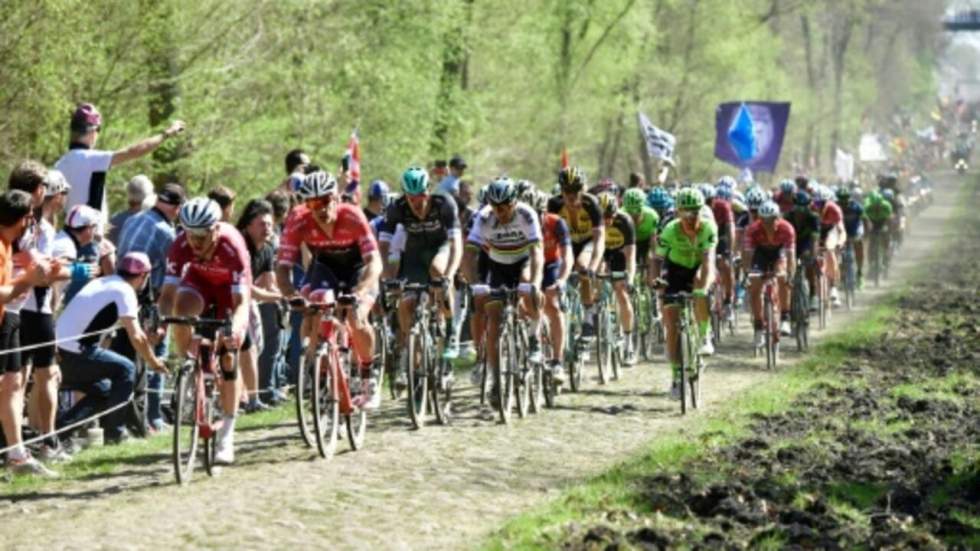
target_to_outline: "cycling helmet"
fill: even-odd
[[[403,174],[401,178],[402,189],[406,195],[420,195],[428,192],[429,182],[429,177],[427,172],[424,168],[418,167],[409,167]]]
[[[881,193],[877,190],[871,190],[868,195],[868,201],[871,203],[880,203],[885,200]]]
[[[851,191],[846,185],[838,188],[836,195],[838,202],[842,204],[846,204],[850,200],[851,196]]]
[[[809,207],[811,203],[811,195],[804,191],[798,191],[794,196],[794,204],[798,207]]]
[[[487,187],[486,198],[491,205],[499,205],[513,202],[517,199],[516,187],[515,183],[509,178],[505,177],[501,177],[491,182]]]
[[[390,189],[387,183],[379,179],[373,181],[369,187],[368,196],[369,199],[379,199],[386,200],[390,193]]]
[[[147,273],[152,270],[152,265],[147,255],[143,252],[131,251],[123,256],[119,261],[116,267],[117,274],[139,275]]]
[[[711,201],[715,197],[716,191],[715,186],[709,183],[703,183],[698,185],[698,189],[701,191],[703,198],[705,202]]]
[[[598,197],[600,209],[604,217],[612,217],[616,212],[618,208],[618,201],[616,196],[610,192],[600,193]]]
[[[71,186],[67,181],[65,177],[61,171],[54,169],[49,169],[44,181],[46,188],[45,197],[51,197],[63,193],[67,193],[71,190]]]
[[[673,200],[668,192],[662,187],[657,186],[651,189],[647,195],[647,204],[658,211],[669,208],[673,206]]]
[[[630,188],[624,193],[622,207],[627,214],[634,215],[639,215],[642,211],[645,204],[645,199],[643,191],[638,188]]]
[[[705,203],[704,197],[701,191],[693,187],[687,187],[679,190],[675,199],[677,208],[680,209],[699,209],[703,207]]]
[[[717,186],[715,192],[716,197],[724,200],[729,201],[733,198],[734,192],[734,188],[726,183],[722,183]]]
[[[535,194],[534,202],[532,206],[537,212],[542,213],[547,209],[547,205],[549,200],[549,196],[545,193],[540,191]]]
[[[608,192],[615,193],[618,189],[617,184],[610,178],[604,178],[596,185],[592,192],[597,195]]]
[[[767,197],[761,188],[757,187],[752,187],[747,192],[745,196],[745,201],[749,209],[757,209],[767,201]]]
[[[330,174],[319,170],[306,175],[299,187],[298,192],[301,198],[305,200],[317,198],[335,194],[337,192],[338,186],[336,179]]]
[[[222,211],[218,203],[206,197],[199,197],[187,201],[181,208],[179,212],[179,219],[184,228],[189,229],[208,229],[212,227],[220,221],[222,216]]]
[[[761,205],[758,209],[758,216],[765,219],[778,217],[780,213],[780,208],[774,201],[768,200],[761,204]]]
[[[558,182],[562,190],[575,192],[580,191],[586,186],[586,173],[579,167],[575,166],[562,169],[559,173]]]
[[[895,199],[895,193],[893,189],[887,188],[881,191],[881,196],[885,199],[889,201],[891,201]]]
[[[80,132],[88,132],[92,130],[100,128],[102,124],[102,119],[101,115],[94,105],[87,103],[83,103],[78,105],[71,119],[70,127],[73,131]]]
[[[525,179],[521,179],[516,181],[514,185],[515,186],[516,196],[519,200],[529,202],[524,200],[531,197],[527,194],[535,190],[535,186],[529,181]]]
[[[823,186],[821,190],[821,197],[824,202],[829,202],[835,200],[837,196],[837,190],[831,187]]]
[[[726,186],[732,189],[734,189],[738,187],[737,181],[733,177],[729,175],[725,175],[720,178],[717,182],[716,187]]]
[[[779,184],[779,189],[782,193],[791,195],[796,193],[797,188],[796,184],[793,180],[787,179],[783,179]]]

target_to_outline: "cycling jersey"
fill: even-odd
[[[603,221],[602,215],[597,198],[593,195],[585,193],[580,195],[580,207],[574,210],[575,216],[571,215],[573,211],[565,203],[564,197],[560,195],[552,197],[549,201],[547,211],[560,216],[569,226],[572,242],[578,244],[586,242],[592,239],[592,233],[593,229],[602,225]]]
[[[779,206],[781,213],[785,216],[794,209],[794,194],[790,193],[785,193],[781,191],[777,191],[773,196],[772,200]]]
[[[566,222],[556,214],[547,213],[542,216],[542,233],[544,248],[544,261],[546,265],[562,261],[564,257],[564,249],[571,244],[570,234]]]
[[[380,226],[379,238],[380,242],[391,242],[399,224],[403,225],[406,233],[406,241],[405,250],[410,251],[423,251],[439,249],[451,239],[461,234],[455,201],[451,197],[441,194],[429,195],[429,208],[424,218],[420,219],[412,210],[406,197],[402,196],[390,205],[385,215],[385,222]]]
[[[478,212],[467,239],[469,244],[487,251],[491,260],[499,264],[514,264],[528,258],[532,247],[542,241],[542,234],[539,219],[534,209],[523,203],[516,203],[510,220],[506,223],[502,223],[491,206],[485,207]]]
[[[312,211],[304,205],[299,205],[291,212],[282,235],[277,261],[279,265],[291,266],[300,261],[300,248],[305,244],[317,260],[332,266],[355,270],[362,266],[366,257],[377,250],[377,245],[370,227],[362,212],[354,205],[342,203],[337,205],[336,218],[333,227],[333,234],[328,236],[316,220]]]
[[[782,219],[778,219],[772,232],[768,231],[763,221],[760,219],[752,223],[745,232],[746,248],[751,251],[757,249],[780,249],[784,250],[794,248],[796,241],[796,233],[792,225],[787,221]]]
[[[801,252],[809,247],[815,235],[819,235],[820,229],[820,219],[818,214],[809,209],[804,211],[795,210],[786,216],[786,220],[793,226],[796,235],[797,247],[797,253]]]
[[[867,218],[872,222],[879,224],[888,222],[892,216],[893,212],[891,205],[886,201],[882,201],[877,203],[873,203],[869,200],[864,203],[864,211]]]
[[[842,210],[843,223],[848,237],[856,237],[861,235],[863,228],[864,209],[860,203],[852,199],[848,203]]]
[[[820,214],[821,216],[821,224],[826,227],[828,226],[832,227],[842,222],[843,214],[840,207],[836,203],[828,201],[824,205]]]
[[[704,254],[714,249],[717,244],[717,227],[713,222],[702,219],[695,235],[691,236],[684,231],[681,219],[675,219],[667,225],[659,235],[655,253],[657,257],[662,258],[673,264],[689,269],[697,268],[701,264]]]
[[[167,261],[167,268],[164,285],[178,285],[196,292],[203,300],[206,307],[212,305],[216,306],[215,317],[221,319],[232,309],[232,294],[241,295],[251,287],[252,282],[250,259],[245,241],[239,232],[230,224],[219,222],[212,255],[207,259],[200,259],[189,246],[186,233],[180,233],[169,250]]]
[[[623,212],[616,212],[610,224],[606,226],[605,252],[616,252],[625,247],[630,245],[634,245],[636,241],[635,231],[632,219],[628,215]]]
[[[711,204],[714,220],[719,229],[722,229],[731,224],[734,224],[734,218],[732,205],[729,201],[715,197]]]
[[[642,243],[649,242],[652,236],[656,233],[659,226],[660,217],[655,210],[649,207],[643,207],[641,213],[637,219],[634,219],[635,237],[637,243]]]

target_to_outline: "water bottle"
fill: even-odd
[[[102,447],[104,444],[104,430],[100,427],[95,427],[87,429],[86,433],[87,447]]]

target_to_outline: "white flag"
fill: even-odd
[[[674,148],[676,141],[673,135],[662,130],[653,125],[650,121],[642,112],[638,112],[638,118],[640,127],[646,142],[647,150],[650,156],[657,159],[672,159]]]
[[[864,134],[861,138],[859,146],[859,159],[864,162],[887,161],[887,156],[877,136],[873,134]]]
[[[836,150],[834,165],[836,176],[841,181],[847,182],[853,180],[854,170],[854,157],[839,149]]]

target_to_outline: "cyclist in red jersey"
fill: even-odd
[[[573,266],[574,260],[569,229],[565,220],[558,215],[545,212],[549,197],[544,193],[531,190],[523,200],[532,206],[540,214],[544,249],[544,269],[542,283],[542,289],[545,295],[544,312],[548,322],[552,353],[549,365],[554,381],[560,385],[564,381],[563,360],[565,329],[565,322],[560,303],[560,297]]]
[[[762,295],[763,275],[769,272],[774,272],[778,275],[779,289],[778,298],[781,314],[780,331],[785,334],[789,334],[790,283],[795,269],[796,237],[794,228],[789,222],[779,217],[779,207],[774,201],[767,201],[758,208],[759,218],[746,229],[743,258],[750,259],[750,293],[755,332],[754,338],[756,348],[762,346],[764,338],[762,308]]]
[[[361,395],[355,399],[358,405],[367,409],[377,408],[380,404],[380,395],[373,367],[374,335],[368,317],[377,295],[378,283],[383,267],[377,243],[365,216],[356,204],[341,203],[336,179],[328,173],[319,171],[306,175],[298,191],[306,203],[295,208],[288,217],[281,240],[276,269],[277,280],[284,297],[294,297],[297,293],[291,278],[294,265],[300,261],[301,247],[305,245],[312,255],[307,279],[301,293],[308,296],[313,291],[326,289],[339,293],[353,294],[359,297],[356,312],[348,318],[351,338],[365,382]],[[311,339],[309,350],[315,350],[319,335],[316,315],[305,316],[302,335]]]
[[[234,460],[234,426],[240,399],[240,386],[237,380],[237,370],[229,351],[248,350],[252,344],[247,333],[249,317],[250,292],[252,280],[249,255],[246,244],[240,233],[231,225],[220,221],[222,214],[220,206],[212,200],[205,198],[195,198],[181,207],[179,217],[184,230],[176,239],[169,250],[166,266],[166,274],[159,301],[160,312],[165,316],[202,316],[223,319],[231,312],[232,335],[220,338],[218,350],[222,357],[220,390],[224,420],[216,442],[215,462],[230,465]],[[178,358],[185,358],[193,336],[192,327],[176,324],[173,328],[173,341]],[[212,306],[214,315],[205,313]]]
[[[719,257],[718,266],[719,282],[721,289],[724,294],[723,299],[727,319],[734,315],[731,307],[734,295],[734,265],[732,260],[735,243],[735,221],[731,201],[714,193],[714,197],[709,201],[718,230],[718,242],[716,253]]]
[[[772,200],[779,206],[781,214],[785,215],[794,209],[794,199],[797,189],[796,183],[793,180],[785,179],[780,182],[777,192],[773,195]]]
[[[843,246],[846,236],[843,224],[843,212],[834,200],[836,196],[829,188],[823,187],[815,195],[814,207],[820,216],[821,223],[820,236],[820,248],[824,255],[830,291],[830,298],[833,306],[840,306],[840,301],[837,290],[837,283],[839,279],[838,261],[836,252]]]

